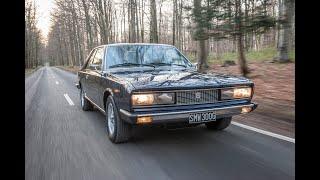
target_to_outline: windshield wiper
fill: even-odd
[[[178,64],[162,63],[148,63],[151,65],[165,66],[170,66],[174,65],[179,66],[188,67],[186,65]]]
[[[172,65],[181,66],[186,68],[187,66],[186,65],[178,64],[170,64]]]
[[[110,66],[108,67],[111,68],[117,67],[130,66],[145,66],[156,67],[153,65],[149,64],[145,64],[131,63],[124,63],[122,64],[118,64]]]

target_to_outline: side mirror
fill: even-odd
[[[96,64],[91,64],[90,67],[92,67],[96,70],[99,70],[97,69],[101,66]]]
[[[193,63],[193,65],[192,63],[193,67],[195,67],[197,70],[198,64],[199,63]]]
[[[107,72],[103,71],[100,72],[100,73],[102,77],[106,77],[107,76]]]

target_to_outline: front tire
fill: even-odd
[[[212,130],[222,130],[226,128],[230,125],[232,118],[233,117],[226,117],[224,118],[218,119],[215,121],[210,122],[206,123],[205,124],[207,128],[207,129]]]
[[[85,94],[83,90],[84,89],[80,89],[80,103],[82,110],[87,111],[91,110],[93,109],[93,105],[85,98]]]
[[[131,132],[132,126],[121,119],[120,120],[119,114],[113,99],[110,95],[107,99],[106,106],[106,129],[109,139],[114,143],[120,143],[125,142],[129,140],[131,136]]]

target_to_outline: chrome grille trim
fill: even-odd
[[[177,94],[180,92],[184,92],[197,91],[201,90],[206,91],[215,90],[216,95],[215,102],[213,103],[226,102],[232,101],[247,100],[251,100],[251,98],[232,99],[226,100],[219,100],[219,94],[218,94],[221,89],[243,88],[248,87],[252,87],[249,85],[237,85],[239,86],[221,87],[215,87],[199,89],[190,89],[166,90],[153,90],[139,91],[135,91],[131,94],[139,94],[158,93],[165,93],[163,92],[175,93],[177,98]],[[154,105],[133,106],[131,107],[134,109],[146,108],[161,107],[167,107],[183,105],[195,105],[204,104],[206,103],[188,104],[178,104],[176,100],[175,104]]]
[[[176,94],[176,104],[179,105],[183,105],[200,104],[215,103],[219,101],[218,98],[218,89],[200,89],[196,90],[197,89],[190,91],[177,91]],[[196,98],[197,93],[201,97]]]

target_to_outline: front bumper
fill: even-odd
[[[185,123],[183,122],[188,123],[190,113],[196,113],[213,111],[216,113],[216,117],[217,119],[225,117],[228,117],[240,114],[243,114],[242,109],[242,108],[246,107],[251,109],[248,113],[254,110],[258,105],[255,103],[247,103],[249,104],[235,105],[221,107],[209,108],[192,110],[188,110],[172,111],[168,112],[148,113],[132,113],[127,111],[123,109],[120,109],[120,118],[131,124],[137,124],[137,118],[140,117],[152,117],[152,121],[151,124],[157,124],[176,123],[180,123],[178,122]]]

